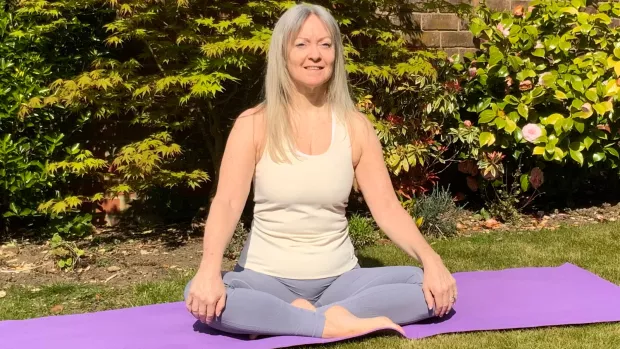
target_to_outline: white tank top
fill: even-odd
[[[352,164],[351,142],[346,126],[337,121],[336,117],[332,115],[332,136],[330,146],[326,152],[316,155],[308,155],[298,152],[299,159],[289,156],[291,163],[275,163],[268,154],[264,154],[256,166],[254,177],[254,199],[255,205],[252,225],[238,262],[242,267],[272,276],[295,279],[316,279],[337,276],[355,267],[358,262],[348,231],[348,223],[345,213],[353,183],[354,171]]]

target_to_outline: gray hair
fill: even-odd
[[[272,34],[268,55],[267,70],[265,80],[265,92],[263,104],[266,123],[266,149],[275,161],[288,161],[288,156],[285,146],[290,150],[293,150],[292,128],[288,113],[290,97],[294,88],[292,80],[286,67],[288,47],[294,35],[299,32],[306,19],[312,15],[316,15],[326,26],[332,37],[335,53],[334,67],[332,75],[328,82],[327,95],[328,102],[334,114],[339,121],[349,125],[349,119],[357,109],[350,93],[345,63],[344,48],[339,27],[334,17],[322,6],[304,3],[296,5],[288,9],[280,18],[276,24]]]

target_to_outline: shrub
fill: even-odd
[[[444,188],[437,186],[428,194],[417,197],[413,206],[412,213],[413,217],[418,217],[419,227],[424,235],[436,237],[447,237],[456,234],[456,220],[459,210],[454,201],[448,188]]]
[[[460,117],[468,120],[468,127],[479,130],[477,155],[461,154],[475,161],[479,170],[463,171],[469,174],[468,183],[474,191],[481,185],[509,191],[515,181],[520,184],[520,192],[528,194],[527,202],[537,194],[537,190],[542,184],[543,172],[555,167],[609,170],[618,173],[619,154],[620,68],[620,35],[617,29],[610,27],[612,16],[620,16],[620,3],[598,2],[592,11],[586,11],[586,0],[532,1],[527,9],[518,6],[513,13],[492,11],[482,6],[471,21],[470,30],[480,42],[480,51],[467,55],[454,66],[463,73],[462,83],[465,105]],[[518,178],[512,178],[517,169],[523,169]]]
[[[72,115],[64,108],[44,108],[31,113],[26,105],[39,106],[50,101],[48,84],[59,77],[76,72],[98,47],[90,27],[81,25],[70,18],[83,17],[81,4],[70,2],[48,6],[40,6],[32,13],[25,2],[18,3],[11,1],[0,4],[0,99],[0,198],[0,226],[7,230],[18,227],[44,227],[43,231],[51,235],[56,232],[62,235],[81,235],[89,230],[91,222],[83,222],[90,217],[75,209],[76,200],[49,205],[50,216],[39,210],[39,204],[55,197],[57,191],[65,191],[70,182],[81,183],[79,178],[91,170],[102,168],[103,162],[93,158],[92,153],[75,141],[75,137],[89,121],[89,115]],[[90,201],[91,198],[83,197],[79,201]],[[61,167],[67,171],[55,171]],[[96,28],[96,19],[91,22]]]
[[[102,33],[96,39],[107,46],[88,59],[88,68],[55,80],[50,86],[50,94],[22,104],[24,114],[29,116],[59,106],[88,123],[89,154],[49,161],[57,176],[77,172],[85,167],[80,162],[87,156],[96,174],[80,173],[98,192],[85,192],[79,187],[55,188],[55,197],[40,206],[40,211],[61,214],[67,209],[80,210],[84,203],[123,193],[137,193],[138,199],[131,204],[136,208],[158,190],[211,188],[213,193],[227,133],[234,117],[259,101],[265,55],[274,23],[283,11],[297,2],[291,1],[241,1],[237,0],[188,2],[183,0],[165,2],[130,0],[121,2],[92,0],[83,2],[105,24],[93,23]],[[408,170],[432,163],[433,154],[441,152],[443,148],[433,140],[441,126],[432,120],[416,121],[418,107],[428,104],[425,113],[453,113],[449,98],[438,81],[434,62],[442,55],[410,49],[407,35],[415,36],[410,14],[416,4],[386,0],[359,0],[353,7],[348,0],[326,1],[314,2],[329,8],[340,23],[345,44],[346,66],[353,85],[355,97],[372,120],[391,120],[390,115],[404,115],[407,126],[378,127],[386,150],[386,160],[404,195],[411,196],[412,177],[421,177],[424,186],[432,176]],[[21,12],[36,16],[73,2],[22,1]],[[208,206],[208,193],[193,196],[198,203],[188,209],[198,211],[198,205]],[[443,1],[432,1],[424,6],[439,6]],[[60,17],[59,21],[78,20],[73,17]],[[177,195],[176,200],[188,201],[187,197]]]
[[[243,222],[239,222],[236,227],[230,242],[227,246],[224,255],[225,258],[232,260],[236,260],[239,256],[243,248],[245,241],[247,238],[248,232]]]
[[[373,220],[367,217],[357,214],[353,214],[349,220],[349,233],[352,241],[355,248],[358,249],[375,244],[379,240],[381,236],[375,225]]]

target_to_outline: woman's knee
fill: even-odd
[[[394,266],[387,268],[392,268],[392,272],[399,274],[398,279],[404,280],[404,283],[415,284],[422,284],[423,280],[424,272],[420,267],[414,266]]]

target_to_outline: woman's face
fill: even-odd
[[[299,87],[312,90],[325,84],[332,76],[335,57],[335,53],[334,44],[331,35],[323,22],[316,15],[312,15],[306,19],[298,34],[289,46],[289,52],[287,66],[289,73],[295,84]]]

